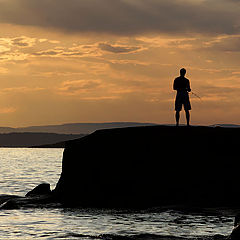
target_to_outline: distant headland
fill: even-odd
[[[107,129],[128,127],[141,126],[150,126],[157,125],[150,123],[128,122],[110,122],[106,123],[70,123],[58,125],[33,126],[21,128],[0,127],[0,147],[28,147],[51,148],[64,148],[66,141],[75,139],[80,138],[97,130],[102,129]]]
[[[0,127],[0,133],[13,133],[25,132],[23,133],[29,132],[47,133],[68,134],[89,134],[95,131],[100,129],[121,128],[127,127],[142,126],[147,126],[158,125],[154,123],[129,122],[104,122],[102,123],[69,123],[54,125],[44,125],[38,126],[20,127],[16,128],[8,127]]]

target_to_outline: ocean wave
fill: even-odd
[[[99,236],[95,236],[82,234],[72,233],[74,232],[69,232],[67,233],[62,235],[54,236],[56,237],[52,236],[51,239],[60,239],[58,240],[62,239],[60,240],[65,239],[72,239],[87,240],[99,240],[103,239]]]
[[[193,237],[189,237],[183,238],[185,237],[165,236],[161,235],[149,234],[141,234],[128,236],[124,235],[104,234],[96,236],[88,235],[73,233],[68,233],[61,236],[57,236],[50,239],[70,239],[89,240],[225,240],[226,236],[221,235],[198,237],[199,236]]]
[[[138,234],[140,235],[127,236],[109,235],[102,235],[102,239],[105,240],[225,240],[226,238],[226,236],[220,235],[211,236],[199,237],[187,237],[187,238],[171,236],[167,236],[151,234]]]

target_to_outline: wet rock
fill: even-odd
[[[19,197],[10,199],[4,202],[0,205],[0,210],[6,209],[10,209],[29,208],[48,208],[48,207],[52,208],[56,207],[60,207],[60,205],[56,200],[52,194],[50,195],[45,195],[47,194],[43,195],[36,195],[29,197]]]
[[[240,214],[239,214],[235,216],[234,225],[234,227],[238,226],[240,223]]]
[[[21,196],[16,195],[12,195],[0,194],[0,205],[8,201],[9,200],[13,199],[22,198]]]
[[[37,186],[32,190],[28,192],[25,196],[27,197],[31,197],[41,195],[46,195],[51,194],[50,186],[51,185],[47,183],[43,183]]]
[[[240,225],[239,225],[235,227],[234,228],[230,236],[229,240],[239,240],[240,238]]]
[[[229,238],[229,240],[239,240],[240,238],[240,214],[238,214],[235,218],[234,224],[234,228]]]
[[[15,202],[12,198],[11,200],[9,200],[1,204],[0,207],[1,211],[3,209],[8,209],[6,210],[11,209],[18,209],[19,207],[16,202],[16,200]]]
[[[44,183],[39,185],[29,192],[27,193],[25,197],[14,195],[0,195],[0,210],[7,209],[30,208],[47,207],[59,207],[59,203],[57,201],[55,197],[50,189],[50,184],[46,183]]]

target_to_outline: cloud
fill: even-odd
[[[4,114],[16,112],[16,108],[12,107],[6,107],[4,108],[0,108],[0,114]]]
[[[98,49],[97,44],[94,44],[90,46],[81,45],[77,45],[73,47],[56,47],[51,49],[47,49],[42,51],[34,52],[30,55],[34,56],[55,57],[77,57],[82,56],[80,57],[87,56],[97,56],[101,55],[100,52],[99,47]]]
[[[113,46],[109,44],[101,43],[100,42],[99,47],[100,49],[106,51],[114,53],[129,53],[138,51],[141,48],[139,47],[131,47],[117,46]]]
[[[96,97],[81,97],[81,100],[91,101],[95,101],[108,100],[115,100],[121,98],[118,96],[98,96]]]
[[[100,85],[100,81],[96,80],[74,80],[72,81],[66,81],[62,83],[62,85],[58,90],[59,93],[65,95],[74,95],[82,93],[88,93],[92,91],[97,89]]]
[[[199,94],[204,104],[208,103],[209,102],[215,102],[218,106],[218,108],[223,108],[223,105],[232,102],[232,103],[240,101],[239,100],[239,94],[240,88],[235,86],[229,86],[231,87],[223,86],[219,86],[211,84],[206,84],[203,86],[199,86],[198,88],[199,92],[197,92],[198,96]],[[198,101],[197,97],[193,95],[191,95],[192,99]]]
[[[17,37],[11,37],[13,38],[6,37],[0,38],[0,61],[20,61],[25,60],[28,56],[28,55],[25,48],[31,47],[35,45],[37,40],[34,38],[24,36],[21,36]]]
[[[4,88],[0,90],[0,94],[16,93],[28,93],[40,91],[44,90],[44,88],[36,87],[32,88],[28,87],[14,87],[10,88]]]
[[[226,36],[218,37],[215,39],[206,43],[205,46],[208,50],[210,48],[211,50],[227,52],[240,52],[240,35],[233,35],[229,36]]]
[[[0,68],[0,73],[3,74],[7,74],[9,71],[7,68],[1,67]]]
[[[3,45],[0,45],[0,54],[1,54],[9,52],[10,48]]]
[[[39,56],[57,56],[62,53],[61,52],[61,51],[52,50],[48,50],[46,51],[42,51],[34,53],[32,53],[32,55]]]
[[[32,53],[33,56],[37,56],[52,57],[67,57],[82,56],[86,54],[87,54],[87,53],[76,51],[72,51],[69,49],[67,49],[63,50],[65,49],[60,50],[56,49],[49,49],[45,51],[41,51]]]
[[[31,38],[23,36],[21,37],[19,37],[11,39],[11,44],[15,46],[24,47],[30,47],[34,45],[36,41],[36,39],[35,38]]]
[[[120,94],[110,90],[111,85],[105,83],[101,80],[71,80],[73,81],[68,81],[62,82],[61,86],[60,87],[55,90],[57,90],[57,94],[60,95],[67,97],[72,97],[83,100],[84,101],[104,101],[120,99]]]
[[[0,0],[0,22],[22,25],[29,25],[47,28],[53,28],[64,31],[81,32],[90,32],[126,35],[161,32],[162,33],[177,33],[181,34],[193,32],[215,34],[228,34],[239,33],[240,29],[240,18],[239,14],[240,6],[239,1],[219,0],[207,0],[203,1],[191,0],[174,0],[170,1],[164,0],[83,0],[40,0]]]
[[[28,54],[23,53],[16,51],[12,51],[14,52],[8,51],[10,52],[1,53],[0,56],[0,60],[1,62],[10,61],[22,61],[27,59],[28,55]]]

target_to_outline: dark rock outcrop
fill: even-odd
[[[14,209],[18,208],[18,205],[13,201],[11,200],[17,199],[15,200],[22,198],[22,197],[15,195],[6,195],[2,194],[4,195],[0,195],[0,210],[3,209]]]
[[[3,209],[9,209],[7,210],[14,209],[18,209],[19,207],[16,200],[15,199],[11,199],[9,200],[8,200],[0,205],[0,209],[2,210]]]
[[[46,183],[44,183],[39,185],[29,192],[27,193],[25,197],[18,196],[14,195],[0,195],[0,210],[5,209],[10,209],[27,208],[50,207],[59,207],[59,204],[60,205],[58,201],[52,193],[50,189],[50,184]]]
[[[73,206],[122,207],[141,207],[158,206],[174,204],[220,206],[227,206],[240,205],[240,190],[238,186],[239,166],[239,144],[240,128],[232,129],[228,128],[192,127],[182,127],[152,126],[105,130],[100,130],[80,139],[68,142],[64,152],[61,177],[53,193],[63,204]]]
[[[32,190],[28,192],[25,196],[28,197],[42,195],[47,195],[51,194],[50,185],[49,183],[44,183],[40,184],[37,186]]]

